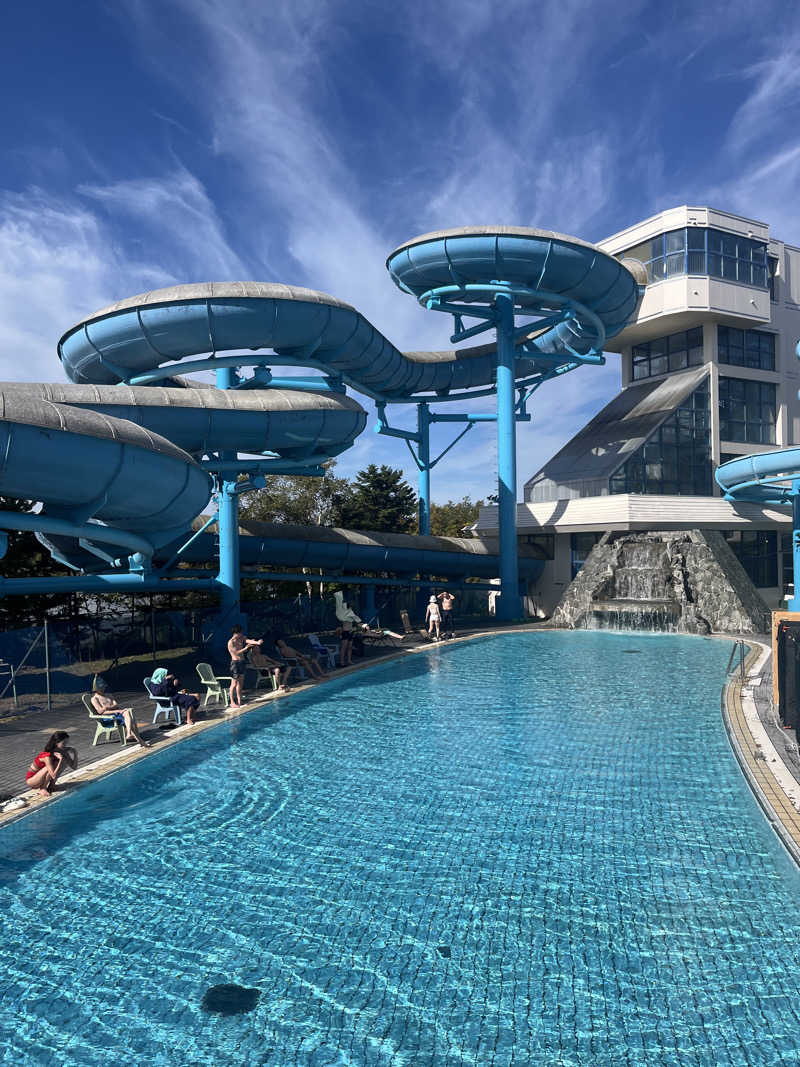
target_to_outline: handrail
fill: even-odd
[[[734,644],[729,659],[726,670],[726,677],[737,670],[734,662],[737,652],[741,656],[738,665],[740,680],[744,681],[745,673],[744,668],[746,656],[746,648],[744,640],[737,640]]]

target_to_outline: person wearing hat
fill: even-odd
[[[93,684],[94,691],[91,696],[90,701],[96,712],[104,716],[104,724],[109,725],[115,724],[124,726],[126,730],[126,742],[135,741],[141,746],[147,748],[151,747],[152,742],[144,740],[139,731],[132,707],[120,707],[113,695],[109,690],[106,682],[97,675]]]
[[[426,612],[426,621],[428,625],[428,636],[437,641],[441,640],[440,631],[441,617],[441,613],[438,601],[435,595],[431,595],[429,601]],[[435,630],[435,638],[433,636]]]

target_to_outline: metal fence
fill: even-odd
[[[216,605],[180,610],[154,610],[146,604],[105,605],[89,614],[48,618],[44,626],[0,632],[0,714],[7,714],[18,708],[52,706],[53,702],[63,704],[89,689],[96,673],[102,674],[113,689],[140,688],[142,675],[167,651],[173,659],[183,651],[192,663],[201,658],[221,667],[225,666],[223,648],[228,629],[220,637]],[[241,603],[250,636],[263,638],[269,646],[278,634],[291,637],[312,632],[331,633],[338,625],[333,597],[303,594],[289,597],[275,597]],[[373,611],[365,591],[351,586],[346,591],[349,605],[370,625],[402,632],[401,611],[407,611],[415,625],[422,626],[428,593],[396,587],[375,589]],[[456,613],[460,626],[487,620],[486,592],[462,590],[457,594]]]

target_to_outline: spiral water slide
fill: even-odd
[[[137,591],[172,588],[238,588],[240,561],[264,558],[264,546],[239,533],[236,506],[239,491],[274,473],[317,473],[322,462],[348,448],[366,425],[366,412],[345,390],[349,386],[381,405],[451,400],[485,395],[499,389],[503,361],[501,329],[496,343],[436,352],[401,352],[352,306],[320,292],[276,284],[238,282],[179,285],[124,300],[85,318],[62,336],[57,349],[70,384],[0,384],[0,495],[41,502],[37,513],[2,512],[0,529],[33,529],[58,559],[82,574],[61,578],[0,580],[0,594],[69,589]],[[426,235],[402,246],[387,261],[396,284],[431,308],[454,313],[456,342],[480,331],[462,327],[461,314],[491,319],[501,294],[511,303],[511,385],[521,392],[585,362],[602,362],[602,341],[622,329],[641,298],[641,281],[622,263],[578,239],[537,230],[479,228]],[[220,573],[180,580],[173,568],[185,542],[218,546]],[[192,525],[215,494],[218,506],[217,536],[205,538]],[[322,370],[323,377],[274,378],[268,367],[275,364]],[[216,371],[216,387],[185,377],[208,369]],[[273,536],[269,547],[274,564],[283,563]],[[349,551],[351,565],[358,566],[358,546]],[[297,536],[293,531],[290,556],[297,558]],[[527,317],[524,327],[515,326],[514,313]]]

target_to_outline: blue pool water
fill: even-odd
[[[725,641],[585,632],[508,635],[442,648],[333,682],[210,732],[63,799],[0,833],[0,1063],[92,1065],[96,1064],[450,1067],[454,1065],[796,1065],[800,1057],[800,876],[770,831],[734,761],[721,721],[720,692],[730,645]],[[205,990],[222,982],[258,989],[258,1005],[248,1014],[221,1017],[201,1010]]]

